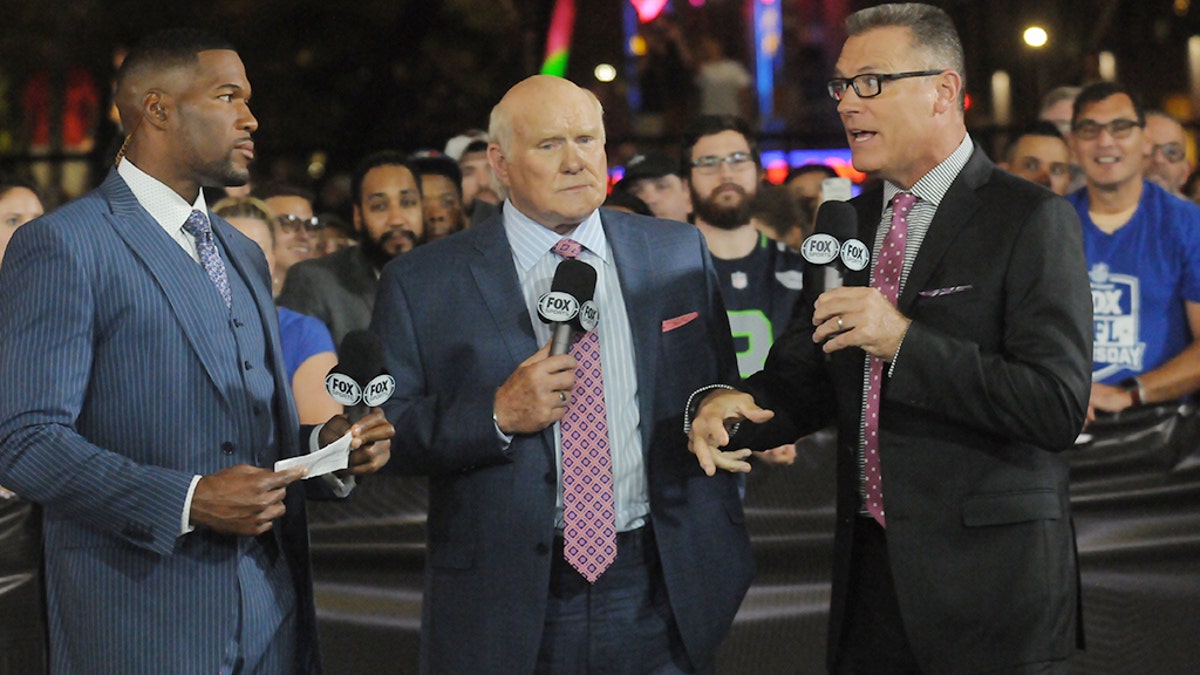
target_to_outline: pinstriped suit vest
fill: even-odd
[[[234,446],[230,464],[246,462],[264,468],[270,468],[279,457],[273,414],[274,382],[262,319],[248,287],[239,273],[231,268],[229,276],[232,304],[228,311],[211,283],[204,288],[204,301],[212,303],[214,312],[224,314],[229,330],[217,332],[221,358],[239,364],[240,386],[230,387],[231,412],[237,419],[238,438],[229,440]],[[290,649],[284,654],[266,653],[278,631],[292,637],[295,627],[280,625],[293,611],[295,604],[294,583],[282,551],[278,527],[257,538],[238,537],[239,558],[238,573],[240,591],[241,633],[230,637],[223,664],[232,666],[240,656],[249,670],[255,663],[277,664],[276,659],[290,659]],[[288,637],[279,642],[290,643],[295,639]],[[291,668],[290,663],[278,672]],[[269,672],[276,666],[266,666]]]

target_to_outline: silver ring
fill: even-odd
[[[560,401],[565,404],[567,401],[567,397],[565,393],[565,392],[560,390],[558,393],[560,398]]]
[[[842,317],[839,315],[837,319],[837,327],[839,331],[843,331],[844,330],[844,326]]]

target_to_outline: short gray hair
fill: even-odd
[[[966,92],[965,58],[960,38],[950,16],[940,8],[922,3],[898,3],[880,5],[861,10],[849,16],[845,21],[847,36],[855,36],[878,28],[895,27],[908,28],[912,34],[912,44],[916,52],[928,54],[929,59],[924,65],[928,69],[943,68],[953,70],[959,74],[962,83],[960,105]]]

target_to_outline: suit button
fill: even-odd
[[[545,555],[549,553],[549,547],[546,543],[540,542],[535,546],[535,552],[539,555]]]
[[[234,318],[236,319],[233,319],[233,323],[234,327],[239,328],[243,327],[244,323],[239,319]]]
[[[248,361],[244,361],[243,366],[246,371],[252,370],[253,367],[251,363],[247,360]]]
[[[556,475],[552,472],[546,472],[543,477],[545,482],[552,485],[556,483]]]
[[[235,446],[232,442],[226,441],[221,444],[221,448],[222,452],[226,455],[230,455],[234,454],[235,450]]]
[[[256,404],[252,406],[253,414],[257,417],[261,417],[264,412],[263,406],[259,404]]]

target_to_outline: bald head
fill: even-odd
[[[594,94],[564,79],[551,76],[537,75],[522,81],[510,89],[492,111],[489,130],[488,158],[496,177],[508,190],[510,201],[518,210],[537,222],[560,233],[571,230],[602,203],[606,193],[607,166],[604,148],[605,136],[601,106]]]

